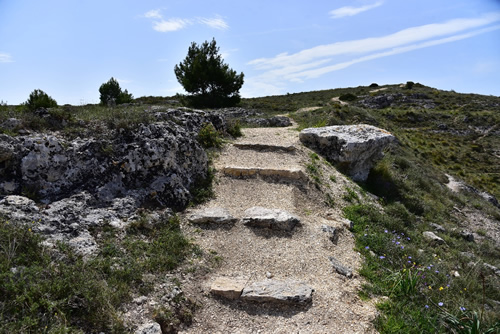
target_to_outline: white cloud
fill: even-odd
[[[491,31],[500,29],[500,25],[499,25],[488,28],[482,29],[468,33],[453,36],[441,39],[429,41],[417,44],[414,44],[402,47],[394,48],[385,52],[377,53],[358,58],[328,66],[316,69],[292,74],[284,77],[292,81],[297,78],[312,79],[330,72],[343,69],[355,64],[358,63],[384,57],[399,54],[433,46],[444,44],[468,38]]]
[[[13,62],[13,60],[10,54],[6,53],[0,53],[0,63],[6,63]]]
[[[213,29],[224,30],[230,27],[220,16],[218,16],[211,18],[203,18],[203,17],[194,19],[174,18],[164,19],[160,9],[152,10],[145,13],[143,17],[153,20],[153,29],[159,32],[170,32],[180,30],[184,28],[189,25],[196,24],[205,25]]]
[[[256,86],[263,86],[264,84],[277,85],[285,80],[292,82],[301,82],[305,80],[317,78],[329,72],[340,70],[361,62],[403,53],[469,38],[491,31],[500,29],[500,25],[488,26],[500,22],[500,12],[493,12],[477,18],[455,19],[443,23],[431,24],[408,28],[389,35],[341,42],[317,46],[309,49],[305,49],[294,54],[282,53],[270,58],[263,58],[252,60],[248,64],[253,65],[256,70],[260,70],[264,72],[254,78]],[[345,58],[351,56],[351,60],[339,61],[339,57]]]
[[[361,6],[363,7],[357,7],[347,6],[336,9],[329,12],[332,18],[340,18],[348,16],[353,16],[365,11],[381,6],[383,3],[383,1],[379,1],[371,5]]]
[[[456,19],[448,21],[444,23],[432,24],[408,28],[386,36],[347,41],[324,45],[317,46],[312,48],[303,50],[294,54],[283,53],[279,54],[273,58],[262,58],[253,60],[249,64],[254,65],[259,69],[270,69],[278,67],[287,67],[310,62],[315,59],[342,55],[367,53],[417,42],[442,36],[457,33],[469,29],[476,28],[500,21],[500,12],[485,15],[479,18],[465,19]]]
[[[159,9],[155,9],[157,10],[151,10],[144,14],[144,17],[149,18],[158,19],[162,19],[162,16]]]
[[[214,18],[200,18],[198,19],[199,23],[203,24],[215,29],[222,30],[229,28],[229,26],[222,18],[218,17]]]
[[[177,18],[173,18],[168,20],[155,21],[153,24],[153,29],[159,32],[167,32],[176,31],[182,29],[188,25],[192,22],[189,20]]]

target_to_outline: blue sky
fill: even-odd
[[[271,1],[129,0],[0,0],[0,99],[14,105],[24,102],[34,89],[42,89],[62,104],[98,103],[99,97],[98,87],[112,77],[117,78],[121,86],[136,96],[169,96],[184,92],[175,77],[173,69],[186,55],[191,42],[201,43],[215,38],[226,63],[237,72],[245,72],[245,81],[241,93],[244,98],[371,84],[393,84],[413,81],[441,89],[500,96],[500,0],[399,0]]]

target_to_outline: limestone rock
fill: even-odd
[[[329,239],[336,245],[339,237],[339,232],[337,228],[331,226],[323,225],[321,227],[322,231],[327,233]]]
[[[472,232],[465,230],[464,230],[460,232],[460,236],[467,241],[472,242],[474,242],[474,234]]]
[[[441,245],[445,243],[445,241],[441,238],[433,233],[434,232],[427,231],[422,233],[425,239],[429,240],[431,243],[432,244],[437,245]]]
[[[269,279],[264,281],[254,283],[244,288],[240,298],[245,301],[252,301],[262,303],[269,303],[299,305],[309,304],[312,300],[312,294],[314,290],[303,282],[290,280],[280,281]]]
[[[188,219],[191,223],[200,224],[214,223],[217,224],[233,224],[238,220],[232,216],[229,211],[223,208],[215,207],[213,208],[208,208],[200,210],[190,215]]]
[[[276,209],[270,209],[256,206],[258,207],[253,207],[246,210],[242,219],[242,221],[246,226],[263,228],[267,228],[275,230],[290,231],[300,222],[299,218],[285,211]]]
[[[292,125],[292,124],[289,118],[284,116],[274,116],[270,118],[247,118],[245,121],[250,124],[254,124],[263,127],[287,127]]]
[[[144,324],[138,327],[136,331],[135,330],[135,334],[162,334],[161,328],[160,324],[159,324],[155,322],[151,322],[151,323]]]
[[[440,232],[442,233],[446,232],[446,229],[442,226],[438,224],[434,223],[431,223],[430,225],[436,232]]]
[[[395,136],[384,130],[370,125],[360,124],[358,125],[333,126],[318,128],[309,128],[301,131],[299,137],[303,144],[315,150],[337,165],[337,167],[346,173],[356,181],[366,181],[370,170],[373,166],[383,155],[383,151],[388,145],[396,140]]]
[[[207,156],[197,139],[198,132],[205,122],[211,122],[218,131],[224,132],[226,128],[225,118],[220,113],[183,109],[170,110],[153,114],[157,121],[126,129],[104,129],[97,135],[83,138],[68,139],[57,132],[22,134],[14,137],[0,133],[0,215],[14,223],[33,223],[32,230],[47,237],[46,243],[50,245],[60,241],[67,242],[80,254],[89,255],[97,251],[97,244],[89,232],[91,228],[108,224],[117,229],[122,229],[138,218],[138,208],[161,209],[171,208],[177,210],[185,209],[191,198],[190,191],[196,180],[207,176]],[[37,198],[38,204],[19,194],[24,189]],[[168,217],[162,215],[151,219],[150,224],[163,223]]]
[[[248,280],[240,278],[236,278],[218,277],[212,284],[210,290],[211,293],[228,299],[238,299],[241,295],[247,281]]]
[[[329,259],[336,271],[338,273],[349,278],[352,278],[353,276],[352,270],[343,265],[342,263],[335,258],[333,257],[329,257]]]

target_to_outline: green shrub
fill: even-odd
[[[35,89],[29,96],[28,100],[25,103],[25,105],[29,111],[34,111],[40,108],[48,108],[57,107],[57,102],[51,97],[43,91],[39,89]]]
[[[227,133],[233,137],[235,138],[243,136],[242,135],[241,128],[241,124],[239,120],[229,120],[227,124]]]
[[[351,93],[348,93],[340,95],[339,99],[342,101],[355,101],[357,98],[357,96]]]
[[[410,81],[408,81],[405,86],[405,89],[411,90],[415,84],[414,82]]]
[[[200,130],[197,138],[202,147],[206,148],[204,149],[211,148],[218,148],[222,147],[222,139],[219,133],[215,128],[212,123],[205,123]]]

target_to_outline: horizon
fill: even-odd
[[[395,85],[411,81],[442,90],[494,96],[500,96],[500,42],[500,0],[464,1],[412,1],[403,3],[392,0],[318,2],[313,4],[291,1],[286,4],[257,2],[233,4],[226,0],[220,0],[208,4],[199,0],[166,2],[159,0],[151,0],[142,2],[111,0],[104,3],[93,0],[87,2],[52,0],[42,3],[31,0],[21,0],[14,2],[0,2],[0,100],[13,106],[25,102],[32,90],[41,89],[62,105],[94,104],[99,102],[99,86],[113,77],[136,98],[144,96],[159,96],[170,97],[185,93],[175,77],[173,68],[186,57],[189,45],[193,42],[200,44],[215,38],[225,63],[234,70],[245,74],[245,81],[240,93],[243,98],[250,98],[371,85]]]

